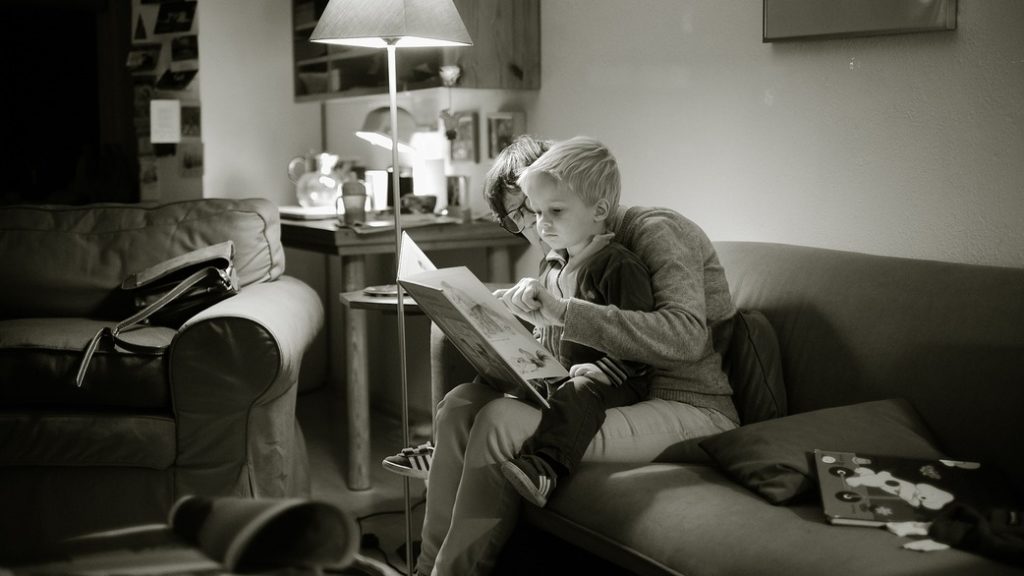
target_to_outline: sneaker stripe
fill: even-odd
[[[411,460],[412,467],[418,470],[427,471],[429,470],[430,463],[428,458],[424,455],[415,455]]]

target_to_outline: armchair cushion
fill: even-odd
[[[86,344],[98,330],[111,322],[79,318],[20,318],[0,321],[0,373],[5,376],[0,390],[0,407],[23,409],[30,407],[57,410],[71,409],[75,411],[126,408],[133,412],[170,414],[171,406],[166,355],[150,355],[122,352],[107,346],[99,349],[90,363],[83,388],[74,386],[74,378]],[[135,343],[151,345],[168,345],[176,333],[170,328],[146,327],[125,333],[123,338]]]
[[[944,456],[937,447],[930,432],[909,402],[901,399],[889,399],[811,411],[748,425],[707,438],[699,444],[725,472],[742,485],[759,494],[773,504],[784,504],[816,486],[814,467],[808,454],[816,448],[922,458],[939,458]]]
[[[55,466],[60,467],[109,466],[124,466],[163,470],[169,468],[175,461],[175,423],[170,417],[97,413],[88,414],[20,413],[8,414],[0,414],[0,466]]]
[[[277,279],[284,272],[284,256],[280,238],[279,210],[271,201],[256,199],[206,199],[176,202],[157,206],[110,204],[78,206],[12,206],[0,208],[0,262],[4,263],[5,281],[0,284],[0,318],[37,317],[96,317],[119,320],[130,315],[130,301],[116,289],[127,275],[186,252],[231,239],[235,244],[235,264],[241,286]]]

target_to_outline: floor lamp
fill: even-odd
[[[390,104],[393,194],[396,278],[401,255],[402,233],[399,164],[398,160],[396,54],[397,47],[435,47],[472,45],[472,40],[452,0],[330,0],[311,35],[310,41],[334,44],[387,49]],[[401,386],[402,429],[404,446],[410,445],[403,294],[399,288],[397,307],[398,340]],[[406,562],[409,573],[413,573],[411,511],[409,480],[406,476],[403,481],[405,509]]]

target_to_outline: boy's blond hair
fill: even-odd
[[[590,206],[603,199],[609,203],[609,208],[613,209],[618,206],[621,186],[620,175],[615,157],[603,144],[592,138],[579,136],[568,140],[556,143],[537,160],[523,171],[518,180],[520,188],[531,174],[545,174],[551,177],[561,186],[576,194]]]

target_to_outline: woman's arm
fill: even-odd
[[[604,306],[577,299],[561,299],[549,293],[534,279],[523,279],[510,289],[495,293],[514,313],[536,325],[551,324],[563,326],[563,338],[603,351],[614,357],[662,368],[703,358],[713,351],[709,323],[722,322],[734,314],[727,281],[710,240],[698,226],[672,210],[652,208],[634,209],[643,211],[632,222],[616,230],[616,239],[636,254],[649,269],[655,304],[653,312],[627,311],[614,306]]]
[[[731,307],[728,286],[719,266],[712,278],[706,278],[705,268],[709,252],[713,255],[713,246],[699,227],[675,212],[658,209],[645,209],[635,222],[616,232],[616,239],[637,254],[650,271],[655,304],[653,312],[629,311],[610,306],[602,306],[575,299],[568,300],[565,307],[563,337],[605,352],[614,357],[657,366],[663,366],[700,359],[708,354],[711,346],[707,314],[707,293],[711,293],[718,308]]]

